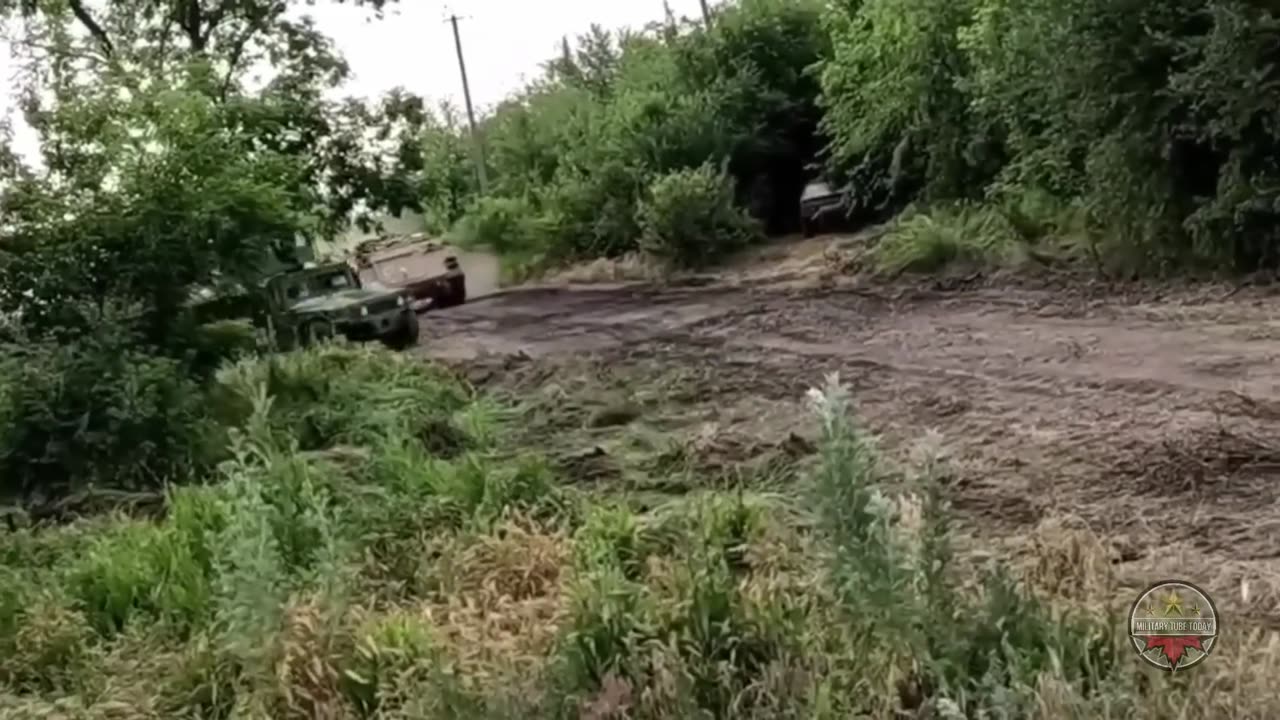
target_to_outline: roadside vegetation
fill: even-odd
[[[445,368],[389,351],[332,346],[228,364],[216,375],[207,398],[227,436],[226,457],[210,482],[171,487],[156,513],[98,515],[51,527],[28,526],[18,515],[0,539],[0,710],[8,717],[142,718],[175,717],[477,717],[889,717],[904,711],[931,717],[1213,717],[1225,709],[1265,708],[1265,693],[1247,697],[1264,675],[1245,672],[1189,716],[1182,709],[1213,677],[1197,674],[1193,684],[1147,680],[1113,628],[1122,611],[1097,594],[1036,596],[1000,560],[976,564],[955,554],[939,480],[945,469],[926,444],[907,467],[886,462],[856,418],[846,389],[831,377],[807,397],[817,449],[785,496],[752,481],[640,503],[611,487],[574,485],[575,473],[531,444],[510,442],[522,417],[552,408],[516,407],[473,389]],[[1085,590],[1075,565],[1037,579]],[[1038,559],[1089,545],[1059,538]],[[657,455],[632,460],[653,468]]]
[[[869,258],[882,274],[1082,261],[1108,274],[1273,269],[1276,263],[1275,13],[1245,1],[745,0],[717,9],[712,27],[670,17],[641,32],[594,31],[562,47],[537,81],[483,120],[491,188],[479,194],[457,119],[401,92],[373,102],[327,100],[349,73],[335,47],[297,14],[303,0],[0,2],[4,31],[18,42],[26,113],[42,145],[39,167],[0,147],[0,717],[26,718],[817,717],[1274,718],[1276,647],[1233,635],[1240,662],[1211,662],[1191,679],[1150,676],[1127,654],[1101,556],[1086,536],[1045,538],[1034,571],[954,551],[940,463],[927,457],[904,469],[879,452],[835,379],[813,391],[809,449],[755,466],[709,467],[686,445],[633,429],[634,401],[679,406],[679,382],[625,383],[622,401],[579,412],[569,378],[547,378],[515,395],[477,390],[453,370],[407,355],[335,344],[281,355],[242,319],[205,322],[189,303],[193,291],[252,284],[266,265],[288,261],[298,239],[326,240],[375,211],[423,210],[436,231],[499,251],[519,274],[574,261],[644,255],[668,266],[702,268],[765,237],[794,230],[794,204],[815,163],[850,190],[855,220],[889,222]],[[630,450],[602,482],[586,482],[595,455],[562,456],[560,444],[588,430]]]
[[[1014,223],[1033,260],[1076,260],[1107,275],[1149,275],[1210,269],[1241,272],[1274,268],[1275,133],[1268,127],[1279,97],[1273,72],[1276,20],[1273,10],[1242,0],[1040,2],[855,0],[830,3],[743,0],[718,10],[711,29],[671,18],[640,34],[611,34],[598,28],[548,63],[545,75],[485,121],[490,197],[479,198],[458,124],[439,123],[426,131],[427,165],[448,176],[428,186],[428,212],[441,232],[458,222],[456,238],[494,246],[519,264],[620,256],[643,246],[635,209],[663,176],[713,162],[734,182],[736,202],[773,234],[795,230],[795,205],[812,163],[849,191],[854,224],[884,221],[912,203],[935,231],[923,231],[923,218],[889,228],[893,246],[874,269],[935,269],[943,256],[1006,263],[1006,226]],[[521,217],[536,218],[518,232],[486,233],[485,219],[506,203],[519,203]],[[973,222],[977,214],[994,214],[996,222]]]

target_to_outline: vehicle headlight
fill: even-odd
[[[402,294],[397,297],[397,307],[404,307],[406,303],[406,299]]]
[[[368,306],[361,306],[359,313],[361,317],[367,317],[370,313]]]

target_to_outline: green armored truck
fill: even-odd
[[[417,344],[419,329],[418,320],[406,292],[364,283],[349,265],[341,262],[281,272],[268,278],[263,288],[267,326],[278,347],[287,348],[310,344],[340,335],[357,342],[378,340],[395,349],[403,349]]]

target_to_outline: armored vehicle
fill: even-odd
[[[378,238],[361,243],[355,250],[354,259],[356,270],[364,280],[401,290],[407,293],[416,311],[462,305],[467,300],[466,277],[454,252],[440,242],[428,238],[422,232],[413,235]]]
[[[811,237],[817,234],[843,229],[848,222],[848,209],[845,192],[823,181],[816,181],[808,184],[804,189],[800,202],[800,223],[804,237]]]

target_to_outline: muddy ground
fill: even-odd
[[[690,469],[690,485],[744,477],[781,487],[792,478],[776,460],[810,453],[815,429],[802,395],[834,371],[852,388],[863,419],[895,459],[936,429],[950,458],[945,485],[969,549],[1016,557],[1047,525],[1085,527],[1104,541],[1123,597],[1139,586],[1172,576],[1198,583],[1215,597],[1227,624],[1280,626],[1280,364],[1280,295],[1276,291],[1208,286],[1123,293],[1066,286],[937,288],[717,281],[699,286],[597,286],[515,290],[423,317],[422,353],[463,365],[477,382],[530,400],[524,427],[561,456],[570,476],[585,484],[611,479],[636,492],[683,490],[670,479],[672,466]]]

